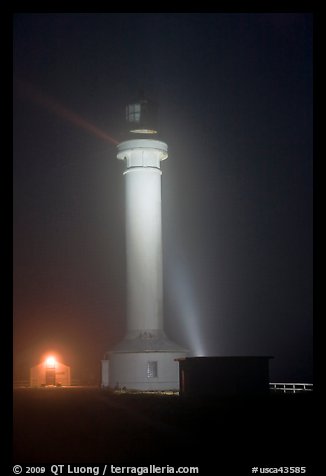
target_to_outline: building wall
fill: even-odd
[[[68,386],[71,385],[71,376],[70,367],[60,363],[57,363],[56,372],[56,384],[60,384],[64,386]]]
[[[180,379],[180,394],[184,396],[199,397],[212,395],[221,396],[229,396],[254,395],[268,393],[269,389],[269,361],[270,357],[261,357],[199,357],[187,358],[179,361]]]
[[[104,389],[105,388],[109,387],[109,360],[102,360],[101,363],[101,385]]]
[[[179,374],[178,363],[174,360],[184,356],[184,353],[178,352],[149,352],[129,353],[113,353],[110,357],[110,365],[109,386],[112,388],[122,388],[140,390],[179,390]]]
[[[31,368],[30,373],[30,386],[33,387],[40,387],[41,385],[45,385],[46,378],[45,375],[46,370],[45,368],[45,364],[42,363],[35,366]]]

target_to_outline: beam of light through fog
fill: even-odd
[[[33,86],[25,81],[15,78],[13,82],[18,86],[20,91],[31,100],[53,112],[58,116],[63,118],[68,121],[101,139],[112,144],[117,145],[119,142],[100,129],[89,122],[79,115],[70,110],[39,91]]]
[[[168,273],[169,275],[166,284],[168,288],[167,291],[174,305],[178,319],[181,322],[183,331],[190,346],[190,355],[195,356],[203,356],[207,355],[203,341],[203,338],[200,326],[200,314],[196,300],[196,295],[195,290],[188,272],[185,266],[174,256],[173,264]]]

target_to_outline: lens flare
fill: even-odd
[[[20,92],[38,104],[46,108],[54,113],[58,116],[63,118],[68,121],[101,139],[112,144],[117,145],[119,142],[115,139],[79,115],[70,110],[43,93],[42,93],[29,83],[15,77],[14,81]]]

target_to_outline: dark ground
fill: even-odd
[[[297,394],[272,394],[265,398],[192,401],[177,396],[128,394],[115,394],[94,388],[69,388],[29,389],[14,389],[14,426],[13,463],[18,464],[63,464],[68,463],[79,464],[116,463],[125,464],[197,465],[200,469],[199,474],[239,474],[251,474],[251,466],[260,465],[268,466],[285,465],[311,467],[311,454],[313,393]]]

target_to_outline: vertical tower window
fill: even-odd
[[[157,367],[157,361],[148,361],[147,364],[147,378],[154,378],[158,376]]]
[[[126,120],[130,122],[139,122],[140,120],[141,109],[141,105],[139,104],[131,104],[126,107]]]

